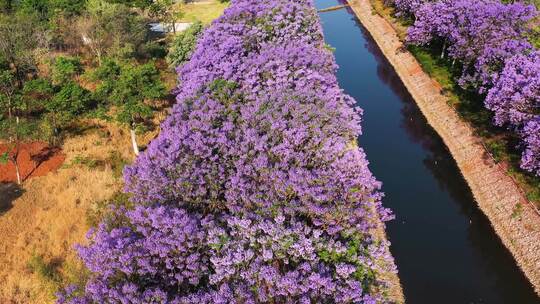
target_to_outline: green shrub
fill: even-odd
[[[178,66],[189,60],[193,51],[195,47],[199,36],[203,30],[203,24],[200,22],[194,22],[189,28],[182,32],[176,35],[170,45],[168,54],[166,58],[168,64],[173,68]]]
[[[155,41],[151,41],[146,43],[141,47],[141,52],[144,57],[149,58],[162,58],[166,57],[167,53],[167,51],[166,47],[159,43]]]
[[[496,140],[487,140],[486,142],[486,146],[493,157],[496,161],[497,162],[501,162],[506,154],[506,149],[504,143],[500,141]]]
[[[119,223],[121,220],[115,212],[112,212],[116,209],[121,208],[131,209],[133,205],[129,200],[129,196],[126,194],[121,192],[117,192],[109,199],[101,201],[95,202],[92,206],[92,208],[88,209],[86,213],[86,221],[89,226],[93,227],[97,227],[101,222],[105,222],[110,223],[113,227],[115,223]]]
[[[52,78],[54,82],[58,84],[62,84],[71,81],[75,77],[81,75],[84,70],[81,62],[79,58],[75,57],[64,57],[62,56],[55,59],[52,68]]]
[[[113,174],[114,177],[120,179],[123,175],[123,170],[126,165],[130,163],[125,159],[122,156],[118,151],[111,151],[108,157],[105,161],[107,165],[109,165],[112,170]]]
[[[74,157],[70,163],[64,167],[81,166],[85,166],[91,169],[99,169],[103,170],[107,167],[110,167],[112,171],[115,178],[121,178],[123,174],[123,170],[125,166],[130,163],[117,151],[111,151],[106,159],[102,159],[88,156],[78,155]]]
[[[104,167],[104,162],[101,160],[94,158],[85,156],[77,155],[71,162],[70,166],[79,165],[83,165],[91,169],[94,169],[100,167]]]
[[[61,285],[62,281],[61,275],[58,271],[59,264],[52,261],[46,261],[43,256],[34,252],[28,262],[27,266],[31,272],[36,274],[39,278],[47,287],[48,291],[52,294],[56,292]]]

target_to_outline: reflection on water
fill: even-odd
[[[383,183],[383,189],[386,195],[384,203],[396,212],[396,220],[388,224],[388,235],[393,244],[391,250],[396,259],[408,303],[540,303],[532,288],[494,232],[487,219],[478,208],[466,183],[441,139],[428,124],[402,83],[373,40],[347,9],[321,14],[326,41],[336,49],[335,55],[340,68],[338,76],[342,88],[356,99],[365,112],[363,125],[364,135],[359,139],[361,146],[365,148],[374,173]],[[337,1],[317,0],[319,8],[335,5]]]

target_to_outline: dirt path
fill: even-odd
[[[448,98],[441,94],[441,86],[429,77],[423,70],[412,54],[404,50],[403,45],[391,24],[382,17],[374,13],[369,0],[348,0],[351,7],[363,25],[370,33],[398,74],[429,123],[442,138],[454,158],[471,189],[475,199],[481,209],[489,219],[496,232],[510,251],[521,268],[534,287],[536,292],[540,295],[540,217],[524,198],[520,189],[506,173],[506,171],[495,163],[486,150],[479,139],[474,134],[470,126],[460,118],[453,108],[448,105]]]

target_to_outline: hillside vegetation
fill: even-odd
[[[14,177],[11,183],[0,183],[0,303],[53,303],[56,294],[63,286],[84,281],[85,271],[74,249],[75,244],[85,243],[85,233],[106,216],[111,205],[128,199],[121,192],[123,187],[122,172],[125,165],[133,161],[137,150],[144,151],[147,143],[159,133],[159,124],[168,114],[168,109],[174,98],[169,92],[176,84],[175,66],[188,58],[193,46],[183,46],[183,60],[168,50],[183,41],[193,40],[201,30],[167,34],[150,32],[148,24],[152,22],[183,22],[183,10],[190,13],[190,20],[199,19],[207,24],[221,13],[227,4],[216,1],[206,1],[204,7],[214,14],[199,15],[193,4],[178,5],[169,1],[87,1],[25,0],[21,1],[0,1],[0,170],[14,170],[7,175],[15,177],[15,167],[34,166],[41,172],[51,152],[62,154],[65,161],[58,170],[41,177],[21,175],[19,181]],[[27,164],[25,146],[36,141],[47,150],[46,156],[30,155],[32,162]]]

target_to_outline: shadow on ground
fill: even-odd
[[[13,201],[20,197],[24,193],[24,189],[23,189],[18,185],[14,183],[0,183],[0,215],[2,215],[13,207]]]

